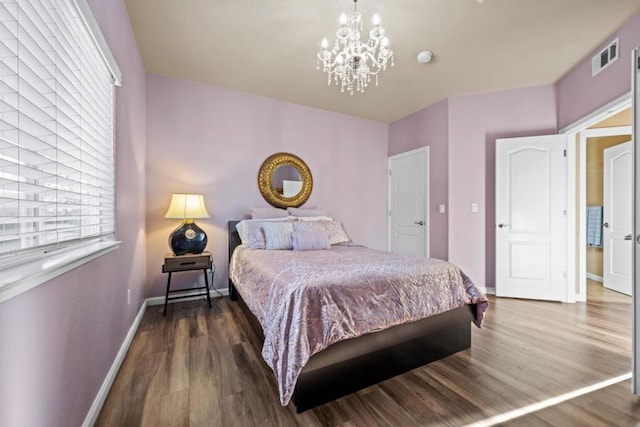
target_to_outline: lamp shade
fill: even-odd
[[[172,197],[170,205],[164,217],[170,219],[189,219],[210,218],[209,214],[206,208],[203,195],[195,194],[172,194]]]

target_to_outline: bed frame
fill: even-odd
[[[471,342],[471,321],[475,318],[476,308],[474,303],[466,306],[417,321],[400,325],[381,331],[336,343],[311,357],[299,376],[292,399],[298,413],[362,389],[460,351],[470,348]],[[235,286],[229,278],[229,294],[232,300],[238,301],[249,323],[259,339],[263,343],[264,337],[260,323],[247,307]],[[228,221],[229,239],[229,260],[235,249],[241,242],[235,226],[240,221]]]

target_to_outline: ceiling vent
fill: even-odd
[[[619,39],[617,38],[610,43],[595,55],[592,59],[592,77],[594,77],[604,70],[619,58]]]

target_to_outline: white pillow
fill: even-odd
[[[301,217],[326,217],[328,214],[326,209],[310,208],[295,208],[289,207],[287,210],[289,214],[294,216]]]
[[[281,209],[273,207],[251,207],[250,210],[250,215],[252,219],[265,219],[284,218],[290,216],[286,209]]]
[[[329,221],[333,221],[334,219],[330,217],[326,216],[311,216],[307,217],[293,217],[300,221],[324,221],[322,220]]]
[[[292,249],[292,244],[291,235],[293,231],[293,222],[264,222],[262,226],[264,233],[266,243],[265,248],[268,250]]]

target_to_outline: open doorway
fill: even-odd
[[[615,146],[617,142],[628,141],[632,130],[632,104],[630,94],[626,94],[597,110],[570,126],[559,131],[567,137],[567,209],[566,213],[567,227],[567,302],[583,302],[587,300],[587,284],[603,287],[599,280],[604,281],[604,245],[595,245],[590,250],[587,241],[587,206],[603,206],[603,226],[604,222],[604,151],[607,144]],[[590,189],[590,197],[587,201],[587,155],[589,151],[592,171],[590,179],[601,183]],[[630,172],[626,182],[632,182],[634,172]],[[601,167],[598,156],[601,149],[603,158]],[[589,250],[590,266],[587,268],[587,256]],[[602,255],[602,270],[598,269]],[[588,269],[590,274],[589,283],[587,277]],[[598,193],[603,193],[601,201]]]
[[[579,164],[579,185],[584,187],[580,216],[584,217],[580,231],[581,243],[579,247],[586,261],[582,267],[586,270],[577,276],[581,279],[580,290],[577,296],[578,301],[588,299],[591,294],[603,295],[602,287],[631,296],[632,253],[631,242],[625,240],[632,228],[631,185],[633,177],[631,144],[632,136],[632,116],[630,107],[625,109],[594,124],[579,133],[579,152],[585,152]]]

